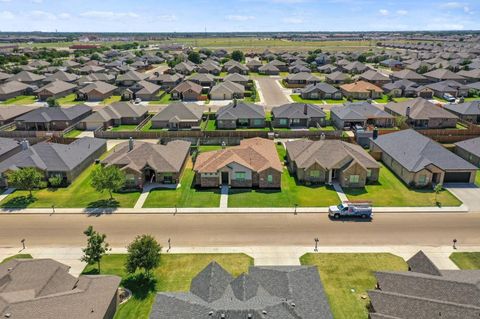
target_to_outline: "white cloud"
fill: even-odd
[[[304,23],[304,20],[302,18],[294,17],[290,17],[282,19],[283,22],[289,24],[300,24]]]
[[[61,19],[67,19],[71,18],[71,15],[68,13],[61,13],[57,16]]]
[[[39,19],[50,20],[54,20],[57,18],[56,15],[53,14],[49,12],[38,10],[34,10],[29,13],[29,16]]]
[[[136,18],[141,17],[137,14],[132,12],[124,12],[102,11],[88,11],[80,14],[80,16],[89,18],[108,19],[115,20],[113,19],[130,18]]]
[[[227,20],[236,21],[245,21],[254,20],[255,18],[254,16],[242,15],[227,15],[226,18]]]
[[[389,11],[386,9],[380,9],[379,12],[379,14],[383,16],[387,16],[389,15]]]
[[[12,12],[8,11],[0,11],[0,20],[11,20],[15,18],[15,16]]]
[[[442,3],[440,6],[440,7],[445,8],[453,8],[453,9],[457,8],[461,8],[465,5],[460,2],[445,2],[447,3]]]
[[[408,14],[408,11],[406,10],[401,9],[396,11],[397,15],[404,16]]]

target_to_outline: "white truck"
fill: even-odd
[[[359,217],[363,219],[371,219],[373,215],[371,202],[366,202],[364,201],[360,202],[356,202],[346,201],[336,206],[329,206],[329,216],[335,219],[339,219],[342,217]]]

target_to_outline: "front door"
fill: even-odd
[[[222,172],[221,175],[221,180],[223,185],[228,185],[229,183],[229,173],[227,172]]]

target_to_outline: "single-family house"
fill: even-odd
[[[382,88],[386,94],[389,94],[394,97],[413,97],[417,96],[417,90],[419,86],[418,84],[409,80],[396,80],[395,82],[391,82],[386,84],[382,86]]]
[[[344,106],[334,106],[331,110],[331,120],[336,127],[340,129],[347,128],[345,127],[351,128],[359,125],[363,127],[370,125],[377,127],[390,128],[395,125],[395,120],[394,116],[367,102],[360,102],[356,103],[348,103]]]
[[[37,108],[15,119],[15,125],[18,130],[52,131],[61,131],[77,123],[92,113],[91,107],[84,105],[76,105],[68,108],[54,107],[48,107]]]
[[[363,187],[368,183],[377,181],[379,177],[380,166],[361,146],[337,140],[326,140],[314,141],[305,139],[303,140],[287,141],[285,144],[287,155],[288,167],[292,174],[294,174],[300,182],[319,184],[330,184],[336,181],[343,187]]]
[[[38,96],[41,101],[47,100],[49,98],[57,99],[68,95],[72,93],[76,90],[77,86],[73,84],[59,80],[54,80],[56,81],[51,82],[33,92]]]
[[[284,83],[286,87],[293,88],[303,88],[308,85],[320,83],[321,79],[316,76],[309,73],[303,72],[299,72],[301,73],[290,74],[284,79]]]
[[[424,76],[412,70],[406,69],[403,70],[394,72],[390,75],[390,77],[393,81],[406,80],[419,84],[424,84],[428,82],[428,79]]]
[[[461,120],[470,122],[474,124],[480,124],[480,100],[476,100],[474,101],[466,102],[458,104],[445,104],[444,107],[447,110],[460,118]]]
[[[9,81],[0,85],[0,100],[6,100],[17,97],[18,96],[25,95],[29,95],[33,94],[34,89],[35,88],[30,85],[22,82],[14,81]]]
[[[131,70],[127,72],[122,74],[119,74],[116,79],[116,84],[120,87],[130,87],[139,82],[144,80],[148,78],[148,74],[142,73],[135,71]]]
[[[161,90],[160,86],[148,81],[144,80],[137,82],[133,85],[127,89],[122,92],[122,98],[125,100],[133,100],[140,99],[143,101],[151,101],[159,98],[159,94]]]
[[[477,167],[480,167],[480,137],[470,139],[455,143],[455,153],[459,156],[471,163]]]
[[[91,83],[84,87],[78,90],[78,97],[80,100],[91,101],[101,101],[111,97],[118,88],[115,86],[105,82],[101,81],[97,81],[92,83]]]
[[[226,100],[239,99],[243,99],[245,94],[245,87],[240,84],[228,81],[224,81],[219,83],[213,87],[210,91],[209,95],[211,100]]]
[[[341,71],[335,71],[331,73],[326,75],[325,78],[326,82],[330,84],[342,84],[347,82],[350,80],[350,76],[348,74],[340,72]]]
[[[245,127],[250,128],[265,128],[265,112],[263,106],[257,104],[242,102],[235,100],[233,102],[220,108],[216,114],[216,120],[217,128],[222,129],[233,129]]]
[[[299,103],[291,103],[276,107],[271,110],[272,115],[272,119],[271,123],[274,128],[307,128],[312,127],[325,126],[326,122],[326,115],[321,108],[313,104]]]
[[[387,76],[377,71],[373,70],[368,70],[363,73],[359,75],[359,79],[373,84],[380,87],[386,84],[391,82],[390,78]]]
[[[235,83],[242,85],[246,87],[249,82],[250,81],[248,76],[237,73],[232,73],[234,74],[228,74],[222,81],[229,82],[227,81]]]
[[[438,129],[447,128],[455,128],[458,120],[457,116],[442,108],[422,98],[416,98],[411,100],[407,100],[402,102],[390,102],[384,107],[385,111],[397,117],[400,116],[407,118],[407,122],[411,127],[418,128]]]
[[[40,86],[45,79],[45,76],[26,71],[22,71],[18,73],[11,76],[8,80],[9,81],[15,81],[19,82],[33,86]]]
[[[271,140],[259,138],[242,139],[240,145],[226,148],[220,150],[201,153],[197,157],[194,168],[195,174],[195,185],[206,188],[215,188],[221,185],[226,185],[236,188],[281,188],[281,179],[283,168],[277,153],[275,143]]]
[[[169,91],[175,87],[180,83],[181,83],[184,77],[183,75],[179,74],[162,74],[156,73],[154,74],[148,78],[148,81],[158,85],[161,86],[161,90]]]
[[[262,62],[256,59],[251,59],[246,62],[246,65],[250,72],[258,72],[258,69],[263,65]]]
[[[280,73],[280,72],[279,68],[274,65],[270,63],[268,63],[263,65],[258,68],[258,72],[259,74],[270,75],[279,75]]]
[[[181,129],[199,128],[202,120],[203,113],[203,109],[199,106],[195,104],[186,104],[184,103],[176,102],[170,104],[158,113],[152,117],[151,122],[151,127],[154,129],[162,129],[166,128],[174,130]]]
[[[340,89],[345,97],[352,99],[366,100],[369,99],[378,99],[382,97],[383,91],[381,88],[371,83],[363,81],[357,81],[353,83],[340,85]]]
[[[143,188],[147,183],[170,184],[179,184],[180,180],[185,167],[189,159],[191,142],[175,140],[163,145],[146,142],[131,140],[117,145],[112,153],[100,163],[106,166],[116,166],[126,174],[126,188]]]
[[[202,86],[187,80],[182,82],[175,87],[170,91],[171,95],[171,98],[175,100],[192,101],[196,101],[201,99],[202,90]]]
[[[197,84],[203,87],[207,87],[210,88],[216,84],[214,76],[208,73],[196,73],[187,78],[187,80]]]
[[[445,94],[449,94],[455,97],[468,97],[469,93],[469,88],[467,85],[451,80],[447,80],[443,81],[424,85],[428,88],[433,91],[434,96],[441,98],[443,98]]]
[[[442,69],[440,68],[423,74],[429,81],[434,83],[449,80],[462,82],[466,81],[464,77],[451,71],[447,69]]]
[[[382,135],[371,141],[370,151],[375,158],[381,158],[382,162],[389,168],[406,184],[415,187],[425,187],[434,184],[457,183],[474,183],[477,167],[451,152],[438,143],[412,129],[408,129],[393,133]]]
[[[0,126],[13,122],[16,118],[25,114],[39,107],[34,106],[16,105],[15,105],[5,105],[1,107],[0,108]]]
[[[343,96],[341,91],[335,87],[327,83],[318,83],[314,84],[311,84],[302,89],[300,94],[301,94],[302,99],[317,100],[329,99],[336,100],[341,100]]]
[[[28,141],[25,140],[21,142],[22,150],[14,155],[1,162],[0,163],[0,185],[8,188],[8,173],[14,170],[25,168],[35,168],[44,174],[44,180],[47,181],[52,177],[60,177],[63,185],[67,185],[73,182],[78,176],[107,150],[106,141],[101,139],[87,137],[83,137],[69,144],[63,144],[44,142],[30,146]]]
[[[95,130],[102,126],[105,130],[109,127],[115,127],[121,125],[138,125],[145,120],[148,114],[148,110],[146,106],[139,104],[134,104],[131,102],[117,102],[99,109],[87,117],[80,121],[79,126],[85,130]]]
[[[360,74],[370,69],[368,66],[358,61],[353,61],[355,62],[351,62],[346,65],[342,66],[343,71],[352,74]]]

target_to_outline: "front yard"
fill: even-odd
[[[156,189],[151,191],[143,206],[145,208],[169,208],[176,207],[180,208],[185,207],[219,207],[220,201],[220,191],[218,188],[212,189],[198,189],[193,186],[194,174],[192,168],[187,166],[181,179],[181,185],[179,189]]]
[[[103,105],[108,105],[118,102],[122,101],[121,100],[121,96],[118,96],[114,95],[112,96],[108,98],[107,98],[100,103]]]
[[[37,100],[35,96],[25,96],[21,95],[23,96],[17,96],[17,97],[6,100],[0,104],[11,105],[11,104],[18,105],[29,105],[35,103]]]
[[[300,94],[292,94],[290,96],[294,102],[300,103],[317,104],[342,104],[348,101],[346,99],[336,100],[330,100],[332,99],[324,100],[318,100],[320,99],[313,100],[307,99],[303,99]]]
[[[253,265],[253,259],[247,255],[241,254],[163,254],[158,268],[153,271],[154,276],[156,280],[154,287],[149,291],[147,287],[141,287],[125,273],[124,267],[126,256],[122,253],[103,256],[101,266],[101,274],[108,275],[116,275],[122,277],[122,286],[126,287],[132,291],[133,295],[131,299],[124,304],[119,306],[115,318],[118,319],[148,319],[156,292],[174,292],[189,291],[191,280],[212,261],[216,261],[230,273],[234,276],[237,276],[248,271],[249,266]],[[95,266],[88,265],[83,272],[85,274],[96,274],[97,270]]]
[[[460,269],[465,270],[480,270],[480,252],[455,252],[450,255],[450,258]]]
[[[374,271],[406,271],[408,267],[402,258],[386,253],[324,253],[316,254],[311,253],[303,255],[300,259],[302,265],[312,265],[317,266],[328,298],[333,315],[335,319],[364,319],[368,318],[368,313],[367,306],[369,302],[367,291],[375,288],[376,282],[374,275]]]
[[[345,188],[344,191],[350,200],[365,200],[372,201],[373,205],[377,207],[421,207],[436,206],[435,193],[432,189],[413,189],[409,188],[386,167],[382,165],[380,172],[379,183],[372,185],[368,185],[364,188]],[[442,206],[459,206],[463,203],[447,190],[442,190],[438,196],[438,200]]]
[[[480,170],[478,172],[477,170],[476,176],[475,183],[479,188],[480,186]]]
[[[76,102],[77,96],[75,93],[73,93],[64,97],[57,99],[57,103],[58,102],[60,106],[71,106],[82,103],[82,102]]]
[[[171,94],[167,93],[164,94],[156,100],[153,100],[149,102],[149,105],[168,104],[174,101],[171,98]]]
[[[325,207],[338,204],[339,199],[333,188],[325,186],[307,186],[298,184],[293,176],[291,176],[287,169],[284,169],[282,176],[282,190],[246,189],[231,189],[228,198],[228,207],[293,207],[297,205],[300,207]]]
[[[1,208],[50,208],[53,204],[57,208],[84,208],[107,207],[134,207],[134,206],[141,192],[117,193],[114,194],[114,200],[110,202],[108,193],[102,194],[98,192],[90,185],[91,179],[91,174],[95,165],[92,165],[79,175],[75,181],[69,186],[65,188],[52,189],[48,188],[33,191],[33,198],[28,197],[28,191],[16,191],[3,200],[0,204]]]

